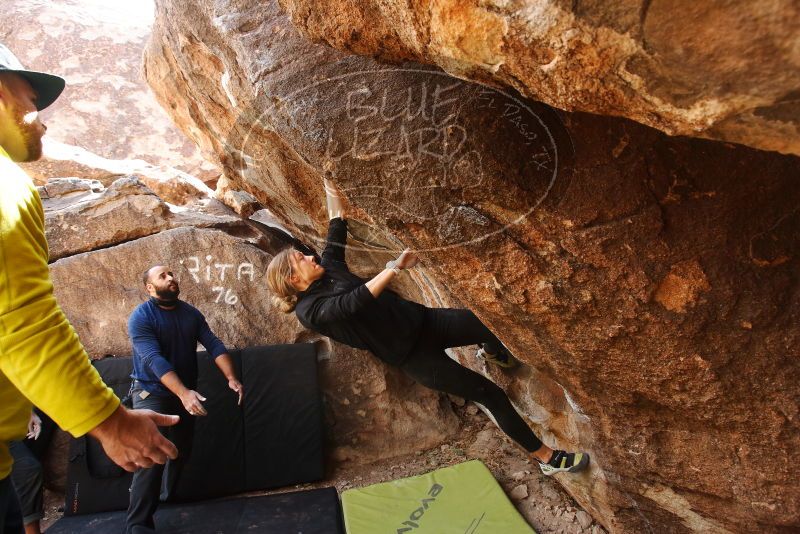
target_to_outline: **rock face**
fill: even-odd
[[[281,314],[270,305],[263,278],[268,262],[286,243],[270,234],[263,234],[215,201],[189,210],[174,211],[133,176],[117,180],[106,190],[96,180],[52,180],[41,188],[51,254],[61,258],[50,265],[56,296],[92,358],[131,355],[131,348],[127,332],[127,317],[146,297],[140,276],[148,266],[163,262],[172,266],[181,282],[182,298],[202,310],[214,332],[231,348],[268,344],[317,342],[320,363],[320,379],[325,401],[330,456],[338,461],[367,462],[413,452],[419,445],[428,448],[438,445],[458,429],[458,419],[438,394],[410,382],[402,373],[386,366],[365,352],[327,341],[303,329],[293,316]],[[67,438],[62,435],[54,451],[47,485],[63,490]]]
[[[296,235],[318,240],[325,227],[322,175],[329,172],[352,204],[357,251],[365,242],[419,249],[423,265],[405,283],[416,283],[421,299],[435,305],[460,301],[476,312],[528,367],[499,380],[550,445],[592,453],[591,473],[560,479],[582,506],[612,532],[787,532],[800,526],[798,395],[800,336],[798,158],[705,140],[676,138],[625,119],[559,112],[511,94],[456,80],[434,69],[410,63],[389,67],[310,43],[299,34],[275,2],[248,0],[197,2],[163,0],[157,3],[156,25],[145,56],[146,78],[180,127],[216,159],[232,185],[248,191]],[[669,120],[653,116],[658,126],[686,132],[698,124],[670,106]],[[612,86],[607,103],[592,109],[611,113],[622,106]],[[368,24],[383,38],[381,13],[363,19]],[[579,29],[570,46],[591,55]],[[472,34],[494,30],[463,17]],[[570,86],[570,77],[553,74],[552,82]],[[556,60],[557,74],[573,63]],[[797,75],[781,70],[776,81]],[[598,101],[589,90],[581,101]],[[527,49],[546,51],[533,40]],[[385,46],[400,50],[399,38]],[[648,100],[628,90],[631,99]]]
[[[460,422],[444,396],[417,384],[396,369],[378,363],[369,352],[358,350],[333,342],[329,358],[321,362],[321,380],[326,402],[326,425],[332,458],[338,462],[369,463],[379,459],[390,458],[432,448],[451,438],[458,430]]]
[[[46,137],[42,140],[46,151],[52,154],[57,153],[59,157],[44,157],[37,161],[20,163],[21,166],[37,185],[45,185],[50,179],[63,180],[65,175],[77,180],[92,179],[106,186],[124,176],[136,175],[138,179],[167,202],[178,205],[183,205],[207,198],[213,193],[212,189],[198,178],[172,167],[153,165],[143,160],[133,159],[115,160],[101,157],[79,147],[58,143]]]
[[[196,306],[207,315],[209,326],[227,344],[234,348],[245,347],[251,340],[277,337],[284,340],[291,335],[276,328],[265,333],[265,324],[272,323],[278,312],[270,309],[262,291],[262,277],[270,256],[256,248],[253,243],[217,229],[190,228],[169,230],[100,250],[61,259],[51,265],[51,272],[57,297],[91,356],[116,355],[130,355],[130,342],[127,335],[126,320],[131,311],[144,300],[141,276],[146,269],[155,264],[168,264],[177,271],[181,285],[182,298]],[[90,307],[83,304],[89,294],[95,294]]]
[[[54,105],[43,113],[49,127],[44,150],[56,158],[25,166],[51,177],[88,176],[64,172],[74,164],[64,160],[62,144],[76,145],[96,155],[113,160],[144,159],[159,167],[175,168],[203,178],[212,169],[202,158],[197,148],[175,129],[148,89],[141,75],[141,52],[148,38],[153,15],[153,0],[141,0],[127,4],[63,0],[48,2],[33,0],[5,0],[0,6],[0,15],[3,21],[2,40],[28,68],[59,74],[67,80],[66,90]]]
[[[791,1],[710,2],[647,0],[604,2],[593,0],[478,1],[446,0],[431,4],[391,0],[279,0],[297,26],[310,37],[347,51],[394,61],[413,60],[433,64],[458,77],[512,87],[527,96],[565,110],[626,117],[672,134],[708,137],[786,153],[800,154],[800,37],[800,9]]]
[[[227,206],[234,210],[236,213],[245,218],[249,218],[263,208],[260,204],[251,194],[230,187],[229,181],[225,177],[221,177],[218,181],[214,196],[219,199]]]
[[[51,261],[67,256],[129,241],[168,229],[182,226],[211,227],[232,226],[241,221],[234,216],[207,215],[201,211],[173,212],[166,203],[143,184],[134,176],[117,179],[106,189],[96,181],[73,179],[64,180],[54,179],[39,187],[47,219],[46,232]]]

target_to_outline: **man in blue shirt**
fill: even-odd
[[[133,346],[133,383],[131,392],[134,408],[151,408],[161,413],[181,415],[178,425],[161,430],[178,446],[179,454],[178,459],[168,461],[166,466],[157,465],[147,466],[136,471],[133,478],[126,524],[126,534],[142,534],[154,532],[153,516],[158,505],[160,493],[164,498],[174,489],[177,478],[190,453],[194,426],[194,417],[208,414],[202,404],[206,399],[196,390],[198,373],[196,351],[198,341],[204,346],[228,381],[229,388],[238,394],[238,403],[242,403],[243,387],[236,375],[232,361],[225,346],[211,331],[202,313],[192,306],[178,299],[179,285],[169,267],[159,265],[150,268],[143,274],[143,280],[150,299],[137,307],[129,317],[128,328]],[[162,474],[164,478],[162,492]]]

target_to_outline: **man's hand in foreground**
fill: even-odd
[[[26,438],[36,440],[39,436],[41,432],[42,426],[42,420],[36,413],[32,411],[29,419],[28,430]]]
[[[106,454],[117,464],[127,471],[133,472],[138,468],[147,468],[157,464],[164,464],[167,459],[176,459],[178,454],[177,448],[159,432],[158,426],[171,426],[179,422],[179,417],[174,415],[164,415],[146,409],[128,410],[121,406],[99,425],[88,433],[100,441]]]

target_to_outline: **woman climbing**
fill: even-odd
[[[369,350],[384,362],[398,367],[413,379],[427,387],[480,403],[490,412],[501,429],[536,460],[545,475],[566,472],[574,473],[582,470],[590,463],[588,454],[553,450],[541,442],[516,411],[503,390],[482,375],[462,366],[447,355],[444,349],[476,344],[482,344],[479,354],[488,362],[509,368],[514,361],[497,337],[469,310],[429,308],[401,297],[386,287],[401,271],[415,266],[419,259],[407,249],[396,260],[388,262],[385,269],[367,282],[350,272],[345,261],[347,229],[340,192],[326,179],[325,185],[330,221],[326,245],[320,260],[293,248],[285,249],[274,257],[267,269],[267,280],[274,304],[285,313],[295,312],[300,323],[307,328],[352,347]]]

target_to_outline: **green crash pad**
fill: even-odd
[[[460,464],[444,468],[422,475],[345,491],[342,495],[342,504],[347,534],[536,534],[511,503],[489,470],[477,459]]]

